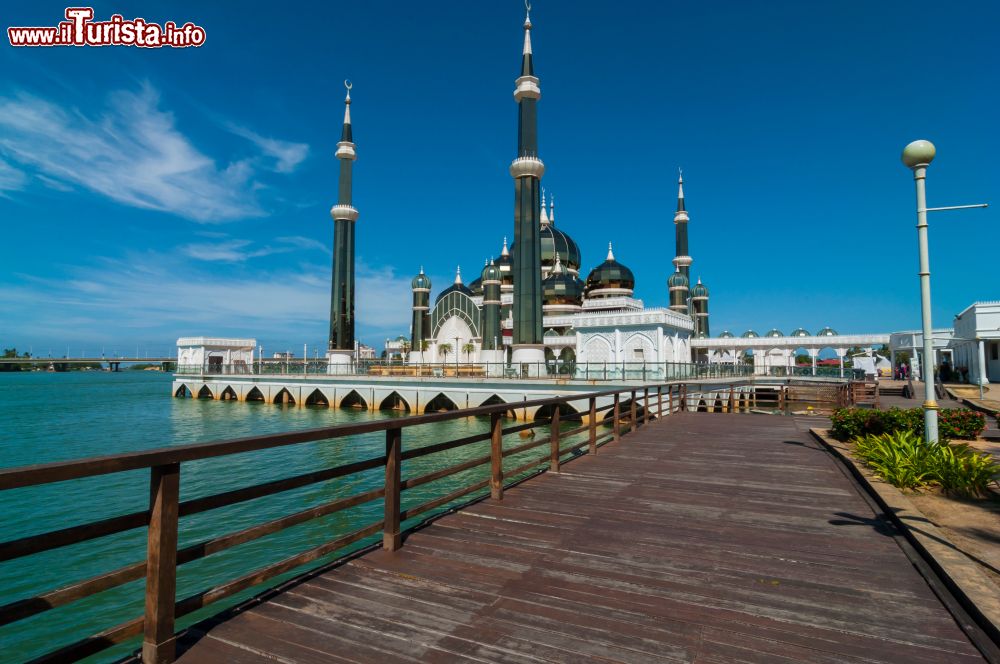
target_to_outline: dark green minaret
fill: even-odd
[[[688,314],[688,297],[689,291],[687,279],[678,267],[668,280],[669,299],[670,303],[669,308],[673,311],[684,314]]]
[[[431,282],[421,266],[420,272],[411,282],[413,296],[411,338],[411,358],[416,357],[423,358],[422,349],[425,338],[425,319],[428,315],[429,309],[429,295],[431,287]]]
[[[699,278],[698,282],[691,290],[691,303],[692,315],[695,325],[694,333],[696,338],[707,338],[710,336],[709,325],[709,314],[708,309],[709,291]]]
[[[502,338],[500,313],[501,303],[501,272],[491,259],[488,265],[484,267],[481,278],[481,282],[483,286],[483,315],[482,346],[483,350],[493,351],[502,349]]]
[[[353,352],[355,340],[354,319],[354,299],[355,281],[354,264],[355,242],[355,224],[359,213],[352,205],[352,168],[356,155],[350,115],[350,90],[352,86],[349,81],[344,81],[347,88],[344,121],[341,139],[338,143],[335,155],[340,162],[338,203],[331,208],[331,216],[334,221],[334,242],[330,318],[329,351],[341,351],[340,355]]]
[[[540,98],[539,78],[534,77],[530,33],[531,27],[530,16],[526,16],[524,27],[524,41],[521,74],[516,80],[515,99],[518,104],[518,157],[511,163],[510,172],[515,181],[515,249],[513,259],[514,297],[513,310],[513,362],[544,362],[542,318],[540,218],[540,180],[544,172],[544,165],[538,157],[537,132],[537,103]]]
[[[673,263],[684,277],[685,313],[691,313],[690,302],[687,298],[687,290],[690,284],[690,267],[692,260],[689,254],[688,239],[688,224],[689,218],[685,208],[682,174],[679,170],[677,209],[674,216],[675,230],[675,256]],[[671,309],[677,310],[674,303],[671,299]]]

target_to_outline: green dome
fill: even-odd
[[[508,248],[507,239],[504,237],[503,247],[499,256],[491,261],[499,268],[501,268],[502,281],[502,285],[511,286],[513,285],[512,257]]]
[[[575,272],[579,271],[581,264],[581,255],[578,246],[570,236],[551,224],[544,224],[540,230],[541,264],[542,268],[552,268],[555,263],[555,256],[559,255],[565,269]],[[512,244],[510,248],[511,256],[516,252],[516,244]]]
[[[489,281],[500,281],[502,278],[502,274],[498,266],[497,267],[492,260],[488,265],[485,266],[481,274],[481,278],[476,281],[482,282]]]
[[[765,336],[769,338],[783,337],[784,335],[782,332],[775,328],[774,328],[767,332]]]
[[[811,336],[809,332],[803,328],[800,327],[793,331],[789,336],[794,337],[804,337]]]
[[[678,268],[668,279],[668,288],[688,288],[688,279]]]
[[[460,267],[456,272],[455,282],[436,296],[435,300],[435,304],[448,294],[455,292],[462,293],[472,298],[473,293],[467,286],[462,283]]]
[[[759,336],[755,331],[751,330],[748,330],[742,334],[741,337],[744,338],[758,338]]]
[[[709,297],[709,292],[706,286],[702,284],[700,278],[696,285],[692,288],[690,293],[692,298],[705,298]]]
[[[603,289],[621,289],[629,291],[629,296],[634,289],[635,279],[630,269],[616,261],[609,243],[609,252],[606,260],[591,271],[586,280],[586,291],[589,297],[592,291]]]
[[[816,336],[837,336],[838,334],[836,331],[829,327],[825,327],[818,332]]]
[[[583,283],[573,275],[564,270],[561,264],[558,254],[552,270],[542,281],[543,305],[562,305],[581,306],[584,293]]]
[[[414,277],[411,283],[411,288],[415,290],[418,289],[423,289],[430,290],[431,286],[431,280],[424,273],[422,267],[420,273]]]
[[[734,335],[729,331],[727,330],[722,332],[719,336],[719,338],[734,338]]]

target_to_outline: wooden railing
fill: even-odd
[[[78,582],[0,606],[1,627],[145,577],[145,614],[43,655],[38,661],[64,661],[85,657],[142,634],[142,662],[172,662],[175,656],[175,621],[195,611],[381,533],[383,548],[392,552],[402,545],[401,523],[486,488],[493,500],[502,500],[507,478],[519,478],[532,471],[558,472],[568,455],[597,454],[599,448],[650,421],[684,409],[697,410],[704,394],[725,395],[727,413],[744,410],[740,396],[748,387],[738,383],[717,386],[671,383],[520,402],[517,407],[550,409],[551,417],[505,428],[502,421],[512,404],[500,404],[462,410],[166,448],[10,469],[0,471],[0,491],[141,469],[149,469],[149,509],[11,540],[0,542],[0,563],[148,526],[146,559]],[[385,432],[384,455],[245,487],[181,501],[179,491],[182,466],[192,461],[375,432]],[[176,595],[177,567],[312,520],[379,499],[385,501],[381,519],[267,566],[177,600]],[[378,468],[385,470],[382,486],[334,500],[178,549],[178,534],[180,518]],[[403,432],[410,427],[476,416],[490,417],[488,432],[404,450]],[[447,451],[490,440],[489,453],[431,472],[405,479],[400,475],[403,462]],[[489,464],[488,477],[403,510],[401,492]],[[549,436],[504,449],[503,437],[539,427],[549,426]],[[505,459],[542,447],[547,450],[514,468],[505,467]],[[561,430],[560,421],[569,412],[584,423],[569,430]],[[838,399],[846,398],[845,386],[839,386]],[[586,433],[586,439],[575,443],[571,437]],[[597,401],[607,398],[612,402],[598,408]],[[610,419],[610,431],[602,430]]]

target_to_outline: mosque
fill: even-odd
[[[678,205],[674,217],[676,245],[675,272],[665,276],[670,298],[670,308],[648,308],[634,296],[635,274],[616,258],[610,241],[605,259],[583,275],[586,266],[579,245],[556,221],[554,196],[547,198],[539,183],[546,168],[537,155],[537,104],[541,96],[540,82],[533,69],[530,16],[525,21],[521,73],[513,95],[519,107],[518,155],[509,168],[515,183],[515,241],[509,246],[505,237],[500,250],[467,285],[458,267],[454,282],[436,294],[431,305],[432,282],[422,269],[412,280],[413,301],[409,361],[414,364],[458,363],[482,365],[489,372],[514,370],[527,374],[550,373],[586,378],[588,373],[646,371],[648,377],[665,377],[670,363],[690,363],[692,357],[691,338],[709,336],[708,289],[701,281],[689,289],[688,216],[685,206],[682,176],[678,181]]]

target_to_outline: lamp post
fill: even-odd
[[[938,440],[938,421],[937,414],[938,406],[934,396],[934,378],[932,324],[930,292],[930,276],[927,231],[927,214],[925,184],[926,170],[936,154],[936,149],[930,141],[918,140],[907,145],[902,154],[902,162],[913,171],[916,189],[918,245],[919,251],[919,278],[920,282],[923,348],[924,361],[923,374],[925,389],[925,399],[923,404],[925,429],[924,434],[926,442],[936,444]]]
[[[923,406],[925,413],[925,442],[937,444],[938,440],[938,421],[937,414],[938,406],[934,397],[934,358],[930,293],[930,276],[927,231],[927,213],[931,212],[975,208],[986,208],[989,204],[982,204],[927,208],[925,187],[926,169],[935,157],[936,148],[930,141],[918,140],[912,142],[905,147],[901,157],[904,164],[913,171],[916,189],[918,242],[919,252],[919,273],[921,293],[922,327],[924,364],[922,375],[925,385],[925,400]]]

